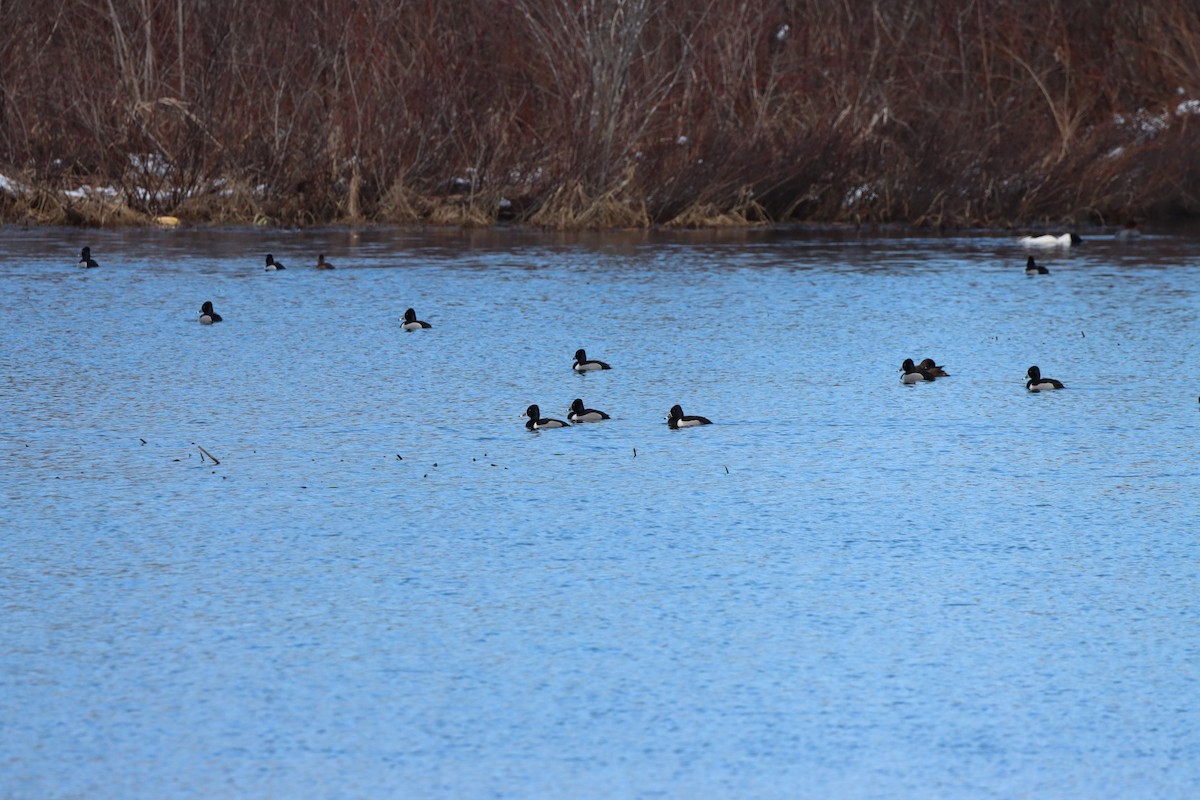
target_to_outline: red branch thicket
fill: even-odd
[[[118,205],[133,217],[167,214],[198,220],[317,224],[364,221],[487,224],[502,219],[556,227],[740,224],[798,220],[1001,226],[1053,220],[1106,220],[1200,212],[1200,5],[1170,0],[1118,3],[1096,0],[866,0],[854,3],[824,0],[309,0],[0,0],[0,173],[10,179],[0,193],[0,217],[53,221],[97,221],[94,211]],[[114,187],[106,194],[79,192],[80,187]]]

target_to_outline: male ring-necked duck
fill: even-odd
[[[1033,256],[1028,256],[1025,268],[1025,275],[1049,274],[1048,268],[1037,264]]]
[[[199,322],[202,324],[211,324],[222,321],[222,317],[214,311],[212,301],[205,301],[200,310]]]
[[[94,268],[100,265],[91,256],[90,247],[83,247],[81,251],[81,255],[78,263],[82,264],[84,268]]]
[[[404,320],[401,327],[407,331],[413,331],[432,327],[429,323],[417,320],[415,312],[413,308],[408,308],[404,313]]]
[[[588,359],[585,350],[581,348],[576,351],[575,358],[572,368],[578,372],[598,370],[606,370],[611,369],[610,365],[601,361]]]
[[[1023,236],[1018,239],[1019,244],[1026,247],[1048,248],[1077,246],[1083,243],[1081,239],[1076,233],[1065,233],[1057,236],[1049,234],[1034,236]]]
[[[316,266],[315,264],[315,269],[322,270],[331,270],[335,269],[334,265],[326,261],[324,254],[320,254]]]
[[[539,404],[531,404],[527,409],[523,416],[528,417],[529,421],[524,426],[529,430],[536,430],[568,427],[567,423],[557,419],[541,417]]]
[[[266,256],[265,265],[265,271],[269,271],[284,270],[285,268],[282,263],[275,261],[272,254],[268,253]]]
[[[1038,366],[1030,366],[1027,372],[1027,389],[1031,392],[1037,392],[1047,390],[1063,389],[1064,385],[1061,381],[1042,377]]]
[[[918,370],[923,371],[934,377],[949,377],[949,373],[945,372],[944,367],[935,363],[934,359],[930,358],[926,358],[917,365]]]
[[[610,419],[610,415],[604,412],[598,410],[585,408],[582,399],[578,398],[572,402],[569,410],[568,419],[572,422],[592,422]]]
[[[909,384],[935,380],[935,376],[931,374],[927,371],[916,366],[911,358],[904,360],[901,370],[904,373],[901,378],[902,383]]]
[[[711,420],[703,416],[689,415],[684,415],[680,404],[672,406],[666,418],[669,428],[675,429],[705,425],[712,424]]]

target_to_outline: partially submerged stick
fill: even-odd
[[[220,461],[213,457],[211,453],[210,453],[201,446],[197,445],[198,448],[202,454],[207,456],[215,465],[219,465]]]

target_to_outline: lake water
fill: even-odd
[[[1037,255],[1051,275],[1027,278],[1014,235],[931,236],[783,231],[558,235],[521,231],[21,230],[0,228],[0,548],[0,797],[9,798],[1194,798],[1200,796],[1200,403],[1200,237],[1164,232],[1128,244],[1087,230],[1083,247]],[[520,416],[530,402],[561,419],[576,396],[613,416],[603,423],[529,433]],[[914,387],[899,383],[899,362],[932,356],[953,376]],[[675,402],[715,424],[672,432],[663,418]],[[1033,363],[1068,389],[1027,394],[1023,375]],[[570,369],[578,347],[614,368],[581,376]],[[405,334],[398,323],[410,305],[433,329]],[[202,301],[212,300],[224,323],[198,325]],[[74,265],[85,243],[102,268]],[[264,273],[267,251],[289,269]],[[323,251],[337,270],[310,268]]]

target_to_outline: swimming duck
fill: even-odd
[[[1063,389],[1064,385],[1061,381],[1042,377],[1038,366],[1030,366],[1027,372],[1027,389],[1031,392],[1036,392],[1047,390]]]
[[[415,312],[413,308],[408,308],[404,313],[404,320],[401,327],[407,331],[413,331],[423,329],[427,329],[432,327],[429,323],[417,320]]]
[[[918,370],[924,371],[933,377],[949,377],[949,373],[945,372],[944,367],[936,364],[933,358],[926,358],[917,366]]]
[[[712,424],[710,420],[702,416],[688,415],[684,415],[680,404],[675,404],[671,409],[666,419],[668,423],[669,428],[675,429],[705,425]]]
[[[568,427],[567,423],[557,419],[549,418],[542,418],[540,415],[540,407],[536,404],[531,404],[527,409],[523,416],[528,417],[529,421],[524,426],[529,430],[536,430]]]
[[[315,269],[322,270],[331,270],[335,269],[334,265],[326,261],[324,254],[320,254],[316,266],[315,264]]]
[[[1028,256],[1025,268],[1025,275],[1049,274],[1048,268],[1037,264],[1033,256]]]
[[[212,301],[205,301],[200,310],[199,322],[202,324],[211,324],[222,321],[222,317],[214,311]]]
[[[585,408],[582,399],[578,398],[572,402],[569,410],[568,417],[569,421],[577,423],[582,422],[592,422],[610,419],[610,415],[604,412],[598,410]]]
[[[1121,241],[1129,241],[1141,237],[1141,232],[1136,221],[1130,220],[1125,223],[1123,228],[1115,234],[1116,238]]]
[[[78,263],[82,264],[84,268],[95,268],[99,266],[98,262],[91,258],[90,247],[82,247],[80,259]]]
[[[1076,233],[1065,233],[1057,236],[1049,234],[1034,236],[1023,236],[1018,239],[1019,244],[1026,247],[1048,248],[1077,246],[1083,243],[1081,239]]]
[[[282,263],[275,261],[272,254],[266,254],[265,271],[269,271],[284,270],[285,268]]]
[[[604,362],[596,360],[588,360],[585,350],[581,348],[576,351],[575,356],[575,360],[572,366],[574,370],[578,372],[598,370],[607,370],[611,369],[610,365]]]
[[[935,376],[924,370],[915,366],[914,361],[910,358],[904,360],[901,370],[904,373],[901,378],[902,383],[909,384],[935,380]]]

